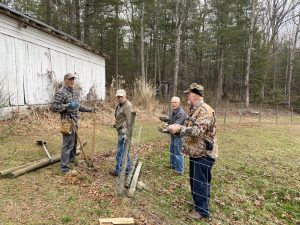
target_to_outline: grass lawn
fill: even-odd
[[[96,137],[95,150],[93,159],[98,171],[88,171],[83,163],[74,168],[79,172],[76,176],[62,176],[59,171],[59,163],[37,170],[14,179],[0,178],[0,224],[7,225],[32,224],[97,224],[98,218],[111,217],[134,217],[138,224],[200,224],[187,219],[185,215],[191,208],[184,202],[191,199],[189,187],[188,166],[188,159],[186,158],[186,171],[184,176],[178,176],[164,166],[169,164],[168,136],[158,132],[159,123],[155,113],[143,112],[138,113],[133,140],[133,146],[143,164],[140,180],[146,184],[149,190],[137,191],[134,198],[129,198],[116,196],[117,179],[108,175],[108,171],[114,167],[114,156],[117,139],[115,130],[110,126],[113,122],[112,111],[97,113],[96,118],[91,114],[85,114],[81,116],[80,129],[81,139],[89,141],[85,149],[88,154],[92,155],[93,118],[96,122]],[[219,158],[213,169],[210,224],[294,224],[300,220],[300,120],[297,115],[293,120],[293,124],[280,122],[277,124],[267,118],[262,119],[261,123],[252,118],[243,118],[242,122],[238,123],[239,117],[228,117],[225,125],[222,117],[218,118],[218,130]],[[60,152],[61,136],[57,131],[58,121],[58,116],[50,113],[35,114],[28,118],[0,122],[0,170],[37,160],[46,157],[41,147],[35,144],[37,140],[43,140],[47,142],[47,147],[52,155]]]

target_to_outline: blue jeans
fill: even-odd
[[[184,172],[184,157],[181,152],[182,145],[183,139],[182,141],[182,137],[178,137],[178,136],[173,135],[171,136],[170,151],[170,163],[172,168],[178,173],[183,174]]]
[[[213,166],[215,160],[209,157],[198,158],[194,158],[190,157],[190,183],[193,200],[195,205],[195,209],[201,216],[205,217],[209,217],[209,208],[210,192],[211,170]]]
[[[123,154],[125,153],[125,134],[121,133],[119,133],[118,136],[118,142],[116,158],[116,163],[115,172],[116,174],[120,174],[122,167]],[[126,172],[129,172],[131,168],[130,166],[130,162],[129,151],[128,154],[128,159],[127,161]]]

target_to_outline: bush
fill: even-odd
[[[148,109],[152,107],[150,106],[156,105],[155,97],[156,93],[155,86],[151,81],[145,83],[142,79],[143,78],[137,78],[139,79],[135,79],[135,81],[133,85],[133,99],[134,105],[139,106],[143,106],[143,108]]]
[[[4,80],[0,81],[0,109],[6,106],[8,106],[9,98],[9,94],[5,92],[4,87],[4,81],[2,81]]]

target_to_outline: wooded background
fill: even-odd
[[[19,11],[46,23],[75,37],[106,55],[106,72],[107,82],[125,80],[127,84],[133,83],[135,79],[140,78],[145,82],[153,82],[158,90],[158,95],[162,95],[161,83],[168,84],[173,95],[179,93],[193,82],[198,82],[204,86],[208,95],[215,96],[217,101],[224,99],[245,102],[246,107],[251,103],[270,103],[274,104],[283,103],[289,105],[300,106],[300,52],[299,43],[300,5],[299,0],[159,0],[8,0],[0,1],[14,8]]]

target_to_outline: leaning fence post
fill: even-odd
[[[241,123],[242,111],[242,102],[240,102],[239,116],[239,125]]]
[[[123,194],[125,179],[125,175],[128,158],[128,156],[130,148],[132,135],[133,131],[133,127],[135,122],[136,112],[131,112],[131,114],[130,121],[125,144],[125,151],[122,158],[122,166],[118,181],[117,192],[118,195],[122,195]]]
[[[229,103],[226,103],[224,110],[224,124],[226,124],[227,110],[227,104]]]
[[[291,123],[293,123],[293,107],[291,107]]]
[[[276,125],[278,122],[278,103],[276,106]]]

